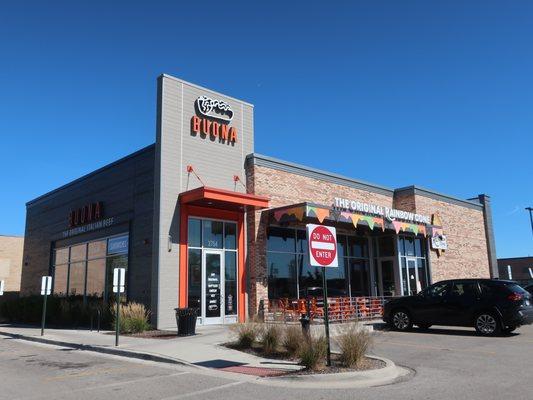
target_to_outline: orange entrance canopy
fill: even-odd
[[[179,197],[180,204],[185,204],[204,207],[209,207],[237,211],[243,211],[246,206],[252,207],[258,209],[269,208],[269,197],[237,192],[221,189],[203,186],[180,194]]]

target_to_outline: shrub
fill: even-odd
[[[314,370],[318,370],[322,368],[324,364],[327,351],[327,342],[325,336],[321,336],[314,338],[312,337],[304,341],[300,347],[299,352],[300,363],[308,369]]]
[[[236,337],[236,345],[241,348],[250,348],[256,340],[258,336],[260,330],[259,325],[253,322],[245,322],[232,325],[231,329]]]
[[[352,367],[360,365],[360,364],[372,343],[372,336],[367,330],[363,329],[356,324],[350,324],[349,326],[343,329],[336,339],[335,339],[340,349],[340,362],[346,367]]]
[[[281,330],[279,326],[271,324],[265,326],[265,328],[263,333],[261,342],[264,354],[272,354],[276,352],[280,344],[281,340]]]
[[[83,296],[77,296],[61,297],[52,295],[47,298],[47,324],[53,326],[74,328],[83,327],[90,327],[92,318],[94,327],[96,325],[97,309],[101,309],[101,327],[104,328],[110,325],[111,314],[107,312],[108,307],[104,305],[102,298],[94,296],[87,296],[84,301]],[[34,324],[40,324],[42,314],[43,296],[37,295],[30,295],[30,296],[8,299],[0,304],[0,318],[6,320],[11,323]]]
[[[286,325],[283,340],[283,345],[287,352],[291,357],[297,357],[300,347],[305,340],[301,327],[296,325]]]
[[[150,325],[148,321],[149,316],[144,305],[139,303],[132,302],[120,306],[120,310],[119,331],[122,333],[139,333],[150,329]],[[113,315],[113,326],[116,326],[116,305],[111,307]]]

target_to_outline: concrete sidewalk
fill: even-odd
[[[84,330],[52,329],[46,329],[44,336],[40,337],[40,328],[8,325],[0,325],[0,335],[8,336],[21,339],[104,353],[162,362],[190,365],[201,368],[220,368],[236,366],[245,366],[281,370],[297,370],[303,368],[294,362],[269,359],[256,356],[224,347],[220,344],[231,341],[231,334],[227,326],[198,327],[196,336],[159,339],[152,339],[127,336],[120,336],[120,347],[115,347],[115,337],[113,332],[100,332]]]

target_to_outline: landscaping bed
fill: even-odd
[[[173,339],[178,337],[176,331],[156,330],[148,330],[143,332],[131,333],[121,333],[121,337],[122,336],[153,339]],[[107,334],[111,335],[115,335],[115,332],[108,332]]]
[[[295,325],[289,325],[254,323],[248,322],[243,324],[238,324],[232,327],[236,341],[224,344],[226,347],[262,357],[295,362],[304,367],[302,370],[293,372],[291,374],[319,374],[365,371],[384,368],[386,363],[378,359],[365,356],[372,344],[373,339],[368,331],[356,323],[352,324],[343,328],[339,335],[332,339],[340,351],[331,355],[331,366],[326,366],[327,350],[327,342],[324,336],[310,333],[304,333],[300,327]]]
[[[340,354],[332,353],[331,356],[331,361],[332,365],[328,367],[324,364],[317,367],[316,369],[306,368],[300,370],[288,371],[285,375],[298,375],[319,374],[338,373],[373,370],[383,368],[387,365],[385,362],[379,359],[365,356],[356,364],[351,367],[347,367],[344,365]],[[300,360],[296,357],[292,357],[286,352],[282,351],[278,351],[265,355],[260,344],[255,344],[249,348],[242,348],[233,342],[223,344],[227,347],[231,349],[240,351],[261,357],[267,357],[271,359],[298,362]]]

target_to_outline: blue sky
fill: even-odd
[[[164,72],[255,104],[256,152],[392,187],[414,184],[465,199],[484,192],[492,197],[498,257],[533,255],[533,239],[524,206],[533,205],[531,154],[533,146],[533,46],[533,3],[524,1],[379,1],[225,2],[22,2],[4,3],[0,15],[0,178],[2,185],[0,200],[0,234],[24,234],[25,202],[155,141],[156,76]]]

